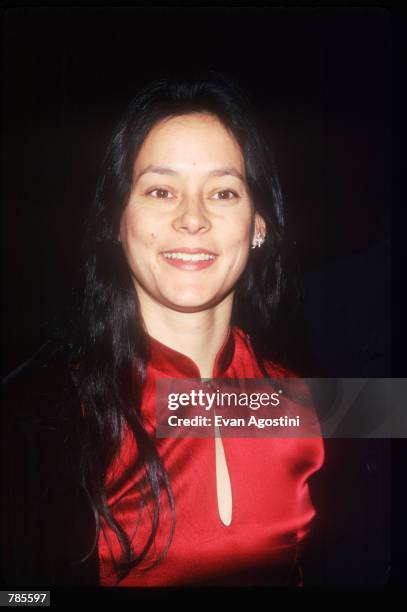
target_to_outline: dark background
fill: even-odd
[[[5,374],[29,356],[43,339],[45,323],[69,300],[78,270],[82,221],[94,193],[99,166],[112,130],[128,102],[146,81],[164,75],[176,65],[195,70],[208,66],[228,73],[249,89],[263,113],[272,139],[285,198],[289,236],[296,244],[305,292],[297,361],[316,375],[369,377],[397,375],[391,364],[390,287],[392,18],[386,8],[188,8],[9,8],[3,15],[4,52],[3,89],[3,367]],[[315,478],[315,497],[320,507],[321,535],[310,555],[309,575],[319,584],[385,584],[391,565],[396,576],[401,570],[394,559],[390,561],[390,442],[381,440],[327,440],[327,468]]]
[[[4,249],[4,289],[5,369],[13,367],[24,355],[28,355],[40,332],[38,324],[52,316],[57,305],[66,301],[78,264],[78,252],[82,220],[93,194],[99,165],[113,127],[141,84],[179,65],[194,69],[208,66],[228,72],[249,88],[268,120],[286,201],[289,235],[296,242],[303,271],[314,271],[324,264],[362,252],[380,267],[364,285],[386,291],[387,270],[386,243],[390,234],[391,18],[387,9],[365,9],[175,8],[148,9],[80,8],[9,9],[4,15],[3,129]]]

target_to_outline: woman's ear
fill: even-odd
[[[260,214],[256,213],[255,216],[255,227],[256,233],[260,234],[261,238],[263,238],[263,240],[265,240],[266,234],[266,224],[263,218]]]
[[[256,213],[255,214],[254,233],[252,237],[252,248],[260,247],[263,243],[265,239],[266,235],[266,225],[263,219],[260,214]]]

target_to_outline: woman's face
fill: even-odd
[[[264,224],[259,216],[255,215],[246,184],[244,157],[237,142],[216,117],[203,113],[194,113],[164,120],[155,125],[146,138],[134,163],[133,184],[131,195],[121,220],[120,239],[130,266],[140,304],[152,299],[167,307],[180,311],[192,312],[207,309],[219,303],[231,294],[246,265],[255,231],[264,232]]]

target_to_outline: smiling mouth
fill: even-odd
[[[202,270],[212,265],[219,255],[204,249],[205,250],[195,249],[188,249],[177,251],[170,251],[162,252],[161,255],[168,264],[181,270],[192,271],[197,271]]]
[[[191,262],[202,261],[214,260],[216,256],[211,254],[205,253],[195,253],[173,252],[167,253],[162,253],[163,256],[168,259],[173,259]]]

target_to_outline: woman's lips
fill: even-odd
[[[167,254],[173,253],[198,254],[199,253],[212,256],[212,259],[206,259],[195,261],[189,261],[175,258],[165,257],[164,253],[160,253],[161,257],[169,264],[179,269],[187,271],[198,271],[207,268],[213,264],[217,260],[217,255],[210,251],[203,249],[184,249],[181,251],[166,251]]]

